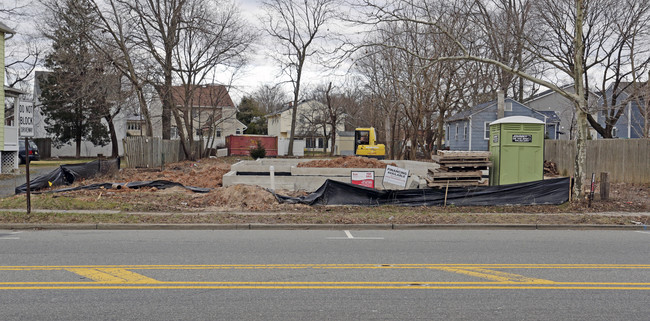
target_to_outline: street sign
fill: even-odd
[[[388,165],[387,165],[384,176],[383,182],[405,187],[408,179],[409,171],[405,169]]]
[[[375,179],[374,178],[374,171],[352,171],[351,174],[351,183],[357,185],[368,187],[370,188],[374,188]]]
[[[19,103],[19,137],[34,137],[34,110],[33,103],[29,102]]]

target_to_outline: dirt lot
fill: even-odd
[[[32,201],[34,208],[45,209],[117,209],[130,212],[134,211],[152,213],[140,217],[139,221],[168,222],[154,212],[184,213],[179,222],[251,222],[270,223],[274,222],[311,223],[380,223],[384,222],[401,223],[479,223],[488,221],[492,223],[559,222],[597,223],[595,218],[585,214],[599,212],[650,212],[650,185],[612,184],[611,189],[611,199],[607,201],[596,199],[590,208],[585,201],[555,206],[480,207],[439,207],[417,208],[379,207],[370,211],[366,208],[341,206],[335,207],[311,207],[303,205],[279,204],[271,193],[261,187],[240,185],[222,188],[222,177],[237,159],[226,158],[222,159],[206,159],[169,164],[162,171],[158,169],[122,169],[116,174],[76,183],[75,185],[85,185],[102,182],[126,183],[135,181],[168,180],[190,186],[211,188],[210,193],[195,193],[179,187],[158,190],[154,188],[136,189],[106,189],[42,194],[33,196]],[[372,160],[345,157],[330,161],[319,161],[309,164],[313,167],[331,166],[336,163],[341,167],[377,167],[385,164]],[[0,200],[0,208],[21,208],[24,203],[24,194]],[[649,217],[622,217],[606,222],[616,224],[632,224],[640,219],[646,225]],[[28,221],[37,219],[35,215],[30,219],[0,215],[0,221]],[[296,192],[276,191],[280,194],[298,196]],[[488,217],[480,214],[499,213]],[[525,213],[516,215],[503,213]],[[194,217],[186,214],[197,213]]]

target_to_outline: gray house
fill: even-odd
[[[610,108],[617,110],[622,109],[623,113],[614,126],[612,133],[613,138],[642,138],[646,119],[650,116],[650,111],[648,108],[647,98],[649,94],[648,91],[647,83],[633,83],[625,82],[619,84],[620,91],[616,97],[616,103],[612,102],[613,84],[606,89],[604,96],[599,101],[600,106],[604,105],[603,99],[608,99]],[[606,117],[605,114],[607,110],[601,107],[601,109],[598,113],[598,123],[604,126]],[[598,138],[603,138],[599,133]]]
[[[552,139],[565,140],[576,139],[575,131],[576,115],[574,103],[565,97],[552,90],[547,90],[536,94],[524,101],[524,104],[534,110],[545,113],[548,111],[554,111],[559,120],[559,124],[557,130],[557,137],[551,135],[552,130],[547,129],[548,137]],[[592,107],[597,104],[598,96],[592,92],[589,92],[589,97],[588,104]],[[563,90],[570,93],[574,92],[573,83],[559,87]],[[592,137],[595,137],[596,131],[592,129],[590,131]],[[592,116],[596,117],[595,112]]]
[[[498,114],[497,99],[486,103],[480,104],[468,110],[456,114],[450,117],[446,123],[446,135],[445,139],[446,145],[450,150],[475,151],[487,151],[489,148],[489,124],[499,118]],[[557,129],[559,126],[559,118],[552,112],[544,113],[536,111],[510,98],[504,98],[503,117],[516,116],[526,116],[535,118],[545,122],[547,125],[547,136],[558,137]]]

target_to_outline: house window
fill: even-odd
[[[197,129],[196,131],[196,135],[199,136],[201,136],[203,132],[202,129]]]
[[[128,122],[127,126],[127,130],[134,131],[139,131],[141,128],[141,124],[138,122]]]
[[[241,133],[241,129],[237,129],[236,132],[237,135],[240,135]]]
[[[618,137],[617,133],[618,131],[616,127],[613,127],[612,130],[612,136],[613,138],[617,138]]]
[[[468,128],[466,123],[464,126],[464,139],[466,142],[468,134]]]
[[[171,127],[170,132],[170,138],[173,139],[177,139],[179,138],[178,129],[177,127]]]
[[[490,122],[484,122],[484,138],[485,140],[489,140],[490,136]]]
[[[454,139],[457,141],[458,140],[459,126],[460,125],[456,124],[455,129],[455,135]]]
[[[219,129],[217,130],[216,131],[216,137],[221,137],[221,130]]]
[[[512,111],[512,102],[510,101],[506,102],[505,101],[504,111]]]
[[[449,141],[450,126],[448,124],[445,132],[445,141]]]

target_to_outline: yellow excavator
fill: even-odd
[[[385,144],[376,144],[376,133],[373,127],[367,128],[355,128],[355,155],[364,157],[380,159],[385,159]]]

